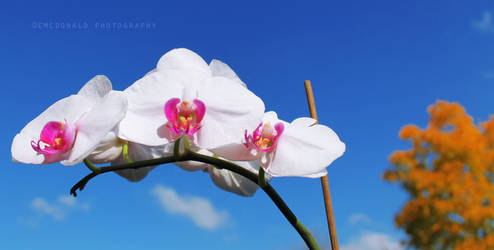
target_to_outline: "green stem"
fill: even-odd
[[[309,249],[320,249],[316,241],[310,232],[297,218],[289,208],[283,200],[275,190],[268,182],[264,187],[261,187],[266,194],[268,195],[285,217],[296,230],[305,242]],[[259,179],[258,175],[254,173],[231,162],[207,156],[199,154],[189,151],[184,156],[189,160],[193,160],[213,165],[225,169],[229,170],[238,174],[250,180],[256,184]]]
[[[128,142],[126,142],[123,144],[122,151],[122,155],[124,159],[127,163],[131,163],[133,162],[131,158],[129,157],[128,148],[129,150],[128,146]]]
[[[173,155],[177,160],[180,156],[180,144],[181,138],[179,138],[174,142]]]
[[[145,167],[149,166],[158,165],[174,162],[177,160],[173,155],[168,157],[158,158],[156,159],[146,160],[128,163],[103,167],[97,167],[92,164],[89,160],[85,159],[83,161],[89,169],[91,169],[93,172],[82,179],[73,186],[70,191],[70,194],[77,196],[77,190],[82,191],[88,182],[93,178],[101,174],[109,172],[118,170],[131,169],[136,169]]]
[[[97,167],[87,158],[86,157],[83,161],[88,168],[93,172],[98,173],[101,171],[101,168]]]
[[[266,186],[265,175],[264,169],[261,167],[259,167],[258,180],[258,185],[262,188]]]
[[[206,156],[187,150],[182,154],[172,156],[149,160],[135,162],[98,168],[98,171],[94,171],[85,177],[73,186],[70,192],[72,195],[76,196],[77,189],[82,190],[89,181],[100,174],[117,170],[130,169],[136,169],[149,166],[188,160],[197,161],[212,165],[221,169],[226,169],[236,173],[257,184],[260,179],[259,175],[252,172],[231,162],[217,158]],[[285,217],[296,230],[310,249],[320,249],[316,241],[309,231],[296,217],[276,191],[269,183],[265,183],[265,185],[261,187],[263,190],[271,199]],[[90,165],[95,166],[88,161],[84,160],[84,163],[91,169]],[[179,145],[177,142],[175,146]]]

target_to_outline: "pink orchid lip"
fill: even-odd
[[[250,143],[255,146],[257,150],[264,152],[269,152],[273,151],[276,147],[279,138],[284,131],[284,127],[283,123],[279,122],[274,125],[274,131],[269,122],[265,124],[261,122],[255,130],[253,131],[252,135],[248,135],[247,129],[244,135],[246,142],[243,144],[248,148]]]
[[[69,123],[65,120],[60,122],[54,121],[47,122],[41,131],[40,138],[37,142],[33,140],[31,143],[32,148],[37,152],[46,155],[51,155],[64,153],[71,149],[74,143],[77,134],[77,130],[75,125]]]
[[[201,100],[195,99],[191,102],[184,100],[183,101],[179,98],[172,98],[165,103],[164,110],[165,115],[168,121],[166,125],[175,135],[192,135],[196,133],[201,127],[201,122],[204,117],[206,110],[206,106]]]

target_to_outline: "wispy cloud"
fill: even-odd
[[[485,71],[481,73],[481,74],[484,79],[490,80],[494,79],[494,71]]]
[[[87,211],[91,208],[89,204],[87,203],[83,203],[77,202],[76,198],[72,196],[64,195],[60,196],[59,197],[58,202],[63,205],[67,207],[69,207],[83,210]]]
[[[351,224],[366,223],[370,223],[371,221],[370,217],[362,213],[357,213],[353,214],[349,217],[348,222]]]
[[[371,232],[364,232],[360,237],[350,241],[348,244],[341,246],[340,250],[360,250],[364,249],[369,250],[384,250],[382,249],[391,250],[403,250],[405,249],[399,242],[388,235],[383,233]]]
[[[45,199],[39,197],[35,198],[31,201],[31,208],[36,211],[42,214],[44,214],[52,217],[53,219],[58,220],[63,220],[65,217],[65,212],[59,207],[55,205],[48,203]]]
[[[199,227],[210,230],[216,229],[225,223],[228,217],[228,213],[224,211],[217,211],[213,206],[209,200],[200,197],[185,195],[181,196],[176,191],[171,188],[166,187],[162,185],[156,185],[150,192],[159,200],[162,207],[165,211],[171,214],[177,214],[185,216],[192,220]]]
[[[41,197],[37,197],[32,200],[30,204],[31,209],[37,212],[38,214],[50,217],[56,221],[60,221],[66,218],[67,215],[74,209],[78,209],[86,211],[90,210],[90,205],[87,203],[80,203],[76,201],[73,197],[64,195],[59,197],[57,202],[50,203],[46,199]],[[20,221],[28,221],[31,219],[21,218]]]
[[[482,18],[480,20],[476,20],[472,22],[472,27],[477,30],[483,32],[494,32],[494,24],[492,21],[492,15],[489,11],[485,11],[483,14]]]

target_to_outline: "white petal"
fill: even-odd
[[[336,134],[329,127],[322,125],[315,125],[308,127],[299,126],[302,120],[298,120],[295,126],[291,124],[286,127],[283,133],[280,137],[271,163],[266,171],[273,176],[291,176],[318,177],[324,175],[325,168],[344,153],[345,149],[345,144],[341,142]]]
[[[110,81],[106,76],[102,75],[97,75],[94,77],[85,84],[80,90],[77,95],[81,95],[86,97],[90,99],[94,102],[100,100],[105,96],[112,90],[112,86]]]
[[[76,125],[78,129],[76,140],[72,149],[72,151],[68,159],[62,162],[63,165],[74,165],[80,162],[94,150],[100,142],[123,118],[127,109],[127,100],[123,92],[117,91],[111,91],[102,101],[102,102],[94,106],[91,110],[78,120]]]
[[[247,148],[244,144],[240,143],[231,143],[233,144],[228,144],[220,147],[211,149],[211,151],[218,155],[219,156],[229,160],[240,161],[253,161],[258,159],[261,157],[261,153],[260,155],[257,150],[256,150],[251,147]]]
[[[210,62],[209,67],[211,71],[213,77],[214,76],[219,76],[228,78],[241,85],[246,88],[246,85],[236,74],[228,65],[218,60],[214,59]]]
[[[153,151],[157,149],[143,145],[138,144],[129,142],[128,149],[128,154],[129,158],[133,161],[147,160],[152,159],[158,157],[153,157]],[[132,182],[136,182],[140,181],[146,177],[150,171],[154,169],[157,166],[151,166],[137,169],[128,169],[116,171],[115,172],[122,177],[123,177]],[[112,165],[123,164],[127,162],[123,159],[123,156],[121,156],[114,161],[113,160]]]
[[[146,149],[149,153],[151,158],[158,158],[165,157],[173,155],[174,143],[170,143],[165,145],[159,146],[155,146],[151,147],[147,146]]]
[[[185,161],[181,162],[175,162],[174,164],[178,166],[182,169],[184,170],[193,172],[206,169],[208,166],[208,164],[200,162],[194,161]],[[213,156],[213,153],[209,151],[204,149],[200,149],[196,147],[192,147],[191,150],[200,154],[208,156]],[[181,152],[183,149],[181,144],[181,146]]]
[[[224,169],[218,169],[214,167],[210,166],[209,168],[210,176],[215,185],[226,191],[234,193],[239,195],[246,196],[252,196],[256,191],[259,187],[257,184],[242,176],[228,170]],[[244,161],[240,162],[234,162],[234,163],[257,174],[259,169],[259,165],[256,161],[246,162]],[[272,178],[266,173],[265,177],[268,182]]]
[[[189,72],[194,71],[200,72],[206,76],[210,76],[211,72],[207,63],[198,55],[190,50],[183,48],[177,48],[179,49],[174,49],[168,52],[160,58],[156,68],[158,71],[167,70],[185,70]]]
[[[198,99],[202,100],[206,106],[206,113],[202,122],[202,127],[198,133],[198,145],[202,148],[210,149],[225,145],[232,143],[240,143],[244,137],[244,133],[246,129],[250,131],[258,125],[262,118],[264,110],[264,104],[260,98],[245,88],[237,84],[232,83],[229,79],[221,77],[214,77],[202,85],[200,90]]]
[[[145,74],[145,76],[146,76],[153,73],[157,71],[156,67],[155,69],[153,69]]]
[[[15,137],[11,148],[13,160],[15,161],[32,164],[46,164],[61,160],[60,158],[45,159],[43,155],[38,153],[31,147],[31,140],[38,141],[43,128],[49,121],[63,121],[65,120],[70,123],[74,123],[76,121],[85,113],[89,111],[93,103],[86,97],[76,95],[72,95],[56,102],[24,127],[19,134]]]
[[[18,133],[14,138],[11,149],[12,156],[12,160],[16,162],[20,162],[30,164],[43,164],[45,158],[42,154],[38,154],[31,146],[31,142],[34,138],[24,133]]]
[[[79,119],[82,115],[90,110],[93,104],[88,98],[81,96],[76,95],[72,95],[58,101],[52,105],[37,117],[25,126],[21,131],[21,133],[25,133],[29,135],[34,137],[39,138],[41,132],[44,126],[47,122],[54,121],[62,121],[66,120],[70,123],[73,123]]]
[[[184,83],[191,78],[182,72],[172,71],[160,72],[158,71],[145,76],[124,91],[127,96],[129,104],[128,110],[126,115],[119,125],[119,137],[129,141],[150,146],[155,146],[167,144],[169,142],[168,138],[161,133],[168,130],[165,126],[167,122],[164,112],[164,106],[167,101],[172,98],[180,98],[184,92]]]
[[[186,161],[182,162],[175,162],[174,164],[180,167],[181,169],[192,172],[198,171],[206,169],[208,165],[204,163],[200,162],[192,161]]]
[[[323,176],[327,175],[327,171],[325,168],[323,171],[316,173],[304,176],[304,177],[313,178],[319,178]]]
[[[103,139],[96,148],[88,157],[89,160],[94,163],[99,164],[110,162],[116,159],[122,154],[123,141],[119,140],[115,131],[110,131]]]
[[[280,120],[279,120],[277,115],[276,112],[272,111],[267,111],[269,112],[264,113],[262,120],[263,123],[269,123],[273,125],[279,122],[285,122]]]
[[[303,117],[302,118],[298,118],[293,121],[292,120],[291,126],[294,127],[309,127],[317,123],[317,120],[313,119],[314,118]]]

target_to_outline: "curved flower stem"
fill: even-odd
[[[71,188],[70,193],[75,196],[77,189],[82,191],[87,183],[93,178],[101,174],[117,170],[130,169],[136,169],[149,166],[188,160],[197,161],[209,164],[221,169],[226,169],[244,177],[257,184],[259,180],[259,175],[250,171],[231,162],[213,157],[203,155],[187,150],[182,154],[150,160],[139,161],[130,163],[97,168],[96,171],[93,170],[95,166],[87,160],[83,161],[93,172],[82,179]],[[261,187],[266,194],[268,195],[285,217],[296,230],[310,249],[320,249],[316,241],[313,237],[310,232],[296,217],[276,191],[269,183],[265,183],[265,185]]]
[[[261,167],[259,168],[258,177],[258,186],[262,188],[266,186],[265,175],[264,169]]]
[[[78,182],[71,188],[70,192],[73,196],[77,196],[77,190],[82,191],[87,183],[93,178],[101,174],[113,171],[127,169],[136,169],[149,166],[169,163],[177,161],[177,158],[173,156],[158,158],[156,159],[146,160],[116,165],[104,167],[97,167],[92,164],[89,160],[85,159],[84,162],[88,168],[92,170],[93,172],[82,179]]]
[[[91,161],[88,160],[90,159],[85,158],[83,161],[88,168],[93,172],[98,173],[100,171],[102,170],[100,168],[95,166]]]
[[[275,190],[269,183],[265,183],[265,187],[261,187],[263,190],[271,199],[289,222],[294,227],[310,249],[320,249],[316,241],[313,237],[310,232],[297,218],[289,208],[283,200]],[[259,179],[258,175],[229,161],[225,161],[220,159],[207,156],[188,151],[184,156],[188,160],[193,160],[201,162],[210,164],[216,167],[229,170],[238,174],[250,180],[255,183],[258,183]]]

